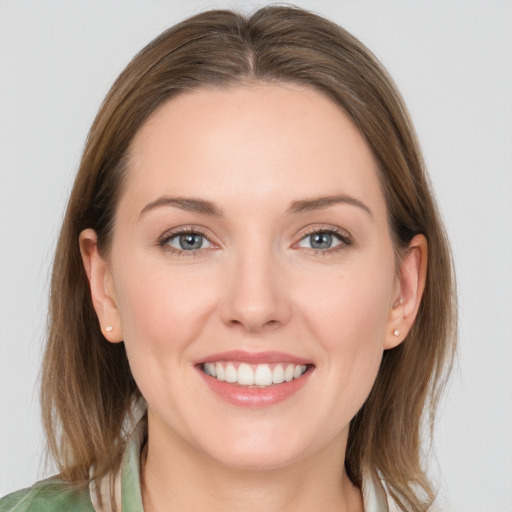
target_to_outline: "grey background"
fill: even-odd
[[[383,61],[396,81],[410,108],[453,246],[458,276],[460,303],[460,356],[449,391],[442,404],[435,442],[437,457],[431,463],[431,473],[440,486],[439,504],[442,510],[457,512],[512,512],[512,7],[511,1],[402,1],[296,0],[296,4],[324,14],[354,33]],[[89,126],[110,85],[136,51],[164,29],[184,17],[211,7],[235,7],[249,10],[267,2],[143,1],[95,0],[54,1],[0,0],[0,496],[52,473],[44,464],[44,446],[39,419],[37,382],[45,323],[49,269],[61,217]]]

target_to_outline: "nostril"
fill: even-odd
[[[259,322],[251,321],[244,321],[235,319],[231,319],[228,323],[231,327],[238,328],[243,328],[253,332],[264,330],[271,330],[280,326],[281,322],[277,320],[271,320]]]

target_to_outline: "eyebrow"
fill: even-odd
[[[164,206],[172,206],[187,211],[194,212],[206,215],[218,217],[223,217],[223,212],[211,202],[206,200],[191,198],[173,197],[163,196],[147,204],[141,211],[139,217],[156,208]]]
[[[139,217],[154,209],[165,206],[175,207],[183,210],[217,217],[223,217],[223,212],[213,202],[201,199],[163,196],[147,204],[141,211]],[[327,208],[334,205],[341,204],[347,204],[361,208],[371,216],[373,215],[369,207],[359,200],[353,197],[346,195],[334,195],[332,196],[323,196],[315,198],[298,200],[292,202],[288,208],[286,213],[299,213]]]
[[[293,201],[288,209],[288,213],[298,213],[310,211],[327,208],[334,205],[341,204],[348,204],[360,208],[366,212],[373,218],[373,214],[369,207],[360,200],[348,195],[334,195],[332,196],[323,196],[315,198]]]

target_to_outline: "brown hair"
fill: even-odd
[[[404,511],[426,510],[435,495],[423,468],[421,435],[424,417],[433,421],[434,410],[452,360],[455,342],[455,309],[453,269],[448,244],[430,188],[414,131],[402,101],[386,71],[369,51],[345,30],[319,16],[294,7],[266,7],[247,17],[230,11],[208,11],[184,21],[162,33],[132,60],[111,88],[91,128],[65,216],[55,258],[51,286],[49,332],[42,373],[42,411],[50,452],[58,463],[62,478],[78,486],[118,468],[125,440],[124,423],[140,393],[132,377],[123,344],[111,344],[104,340],[93,308],[77,242],[81,231],[91,227],[97,232],[100,250],[108,251],[111,229],[128,164],[130,142],[143,123],[163,102],[183,92],[206,85],[229,86],[244,82],[290,82],[316,88],[344,109],[365,137],[380,167],[380,177],[388,207],[390,225],[397,254],[403,252],[414,235],[422,233],[428,241],[429,252],[426,287],[415,324],[403,344],[384,353],[379,374],[369,397],[351,424],[345,462],[348,475],[359,487],[364,467],[380,473],[394,499]]]

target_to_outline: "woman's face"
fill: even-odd
[[[312,89],[283,84],[242,86],[225,89],[204,88],[172,99],[160,108],[139,131],[132,144],[129,173],[116,215],[111,249],[105,261],[93,250],[92,271],[100,285],[93,285],[93,296],[102,325],[114,326],[106,335],[112,341],[124,340],[133,375],[149,406],[150,438],[171,439],[225,465],[241,468],[281,467],[320,453],[343,454],[350,422],[370,392],[385,348],[390,348],[404,338],[393,335],[401,292],[387,220],[386,206],[377,175],[377,165],[365,141],[345,114],[327,98]]]

